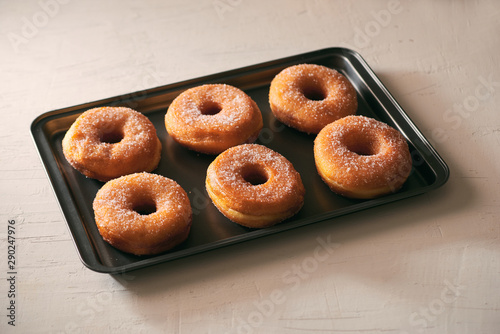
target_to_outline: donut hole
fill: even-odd
[[[203,102],[200,106],[200,111],[202,115],[215,115],[219,113],[222,109],[222,106],[218,103],[217,102],[208,100],[208,101]]]
[[[327,93],[323,86],[318,83],[319,82],[314,81],[310,81],[303,85],[302,90],[302,94],[308,99],[314,101],[321,101],[327,98]]]
[[[141,215],[149,215],[156,212],[157,210],[156,204],[154,200],[150,199],[145,199],[135,204],[132,209],[134,211]]]
[[[124,138],[124,134],[122,130],[120,129],[112,129],[114,130],[106,131],[100,134],[99,139],[102,143],[107,143],[112,144],[119,143]]]
[[[362,156],[369,156],[377,154],[380,150],[380,145],[379,141],[376,137],[366,134],[361,134],[352,134],[345,138],[345,144],[348,150]]]
[[[266,170],[262,166],[258,165],[250,165],[243,169],[242,174],[243,179],[247,182],[255,186],[266,183],[269,179],[269,176]]]

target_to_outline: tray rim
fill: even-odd
[[[361,55],[356,51],[341,47],[331,47],[303,53],[216,73],[120,95],[45,112],[34,119],[30,126],[30,133],[45,172],[71,235],[81,261],[87,268],[100,273],[119,274],[184,257],[250,240],[307,225],[316,223],[351,213],[415,196],[440,187],[448,181],[450,172],[449,167],[443,159],[402,108]],[[254,71],[262,71],[267,68],[274,68],[279,64],[287,67],[286,63],[297,63],[301,60],[310,61],[316,58],[323,58],[336,55],[348,58],[350,62],[355,61],[364,71],[363,79],[370,79],[371,83],[366,85],[371,89],[379,90],[378,94],[372,93],[378,99],[382,97],[397,111],[399,116],[418,138],[424,149],[431,154],[426,157],[432,160],[428,165],[435,175],[435,180],[432,184],[410,191],[405,192],[403,196],[399,193],[389,195],[332,211],[327,212],[314,216],[314,221],[306,222],[310,217],[291,221],[286,224],[280,224],[261,230],[254,230],[250,233],[238,235],[206,244],[159,255],[116,267],[107,266],[98,261],[89,261],[88,256],[83,255],[93,251],[92,245],[77,241],[85,236],[89,240],[83,223],[70,225],[70,221],[77,218],[81,221],[73,196],[65,181],[64,177],[56,177],[60,171],[49,141],[43,130],[43,126],[52,119],[58,118],[61,114],[76,114],[82,109],[128,99],[133,95],[143,94],[147,96],[152,94],[213,81],[219,78],[227,78],[237,76]]]

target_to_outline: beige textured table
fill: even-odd
[[[500,333],[500,184],[500,59],[500,3],[496,1],[283,1],[217,0],[195,1],[41,1],[0,1],[0,180],[1,184],[0,203],[0,333],[448,333]],[[29,134],[30,123],[43,112],[332,46],[345,46],[360,52],[398,101],[451,167],[449,183],[436,191],[377,208],[122,275],[114,276],[92,272],[82,264]],[[15,229],[15,274],[10,274],[8,232]],[[320,258],[317,247],[324,247]]]

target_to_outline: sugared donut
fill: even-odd
[[[165,123],[168,134],[176,141],[187,148],[198,152],[210,154],[218,154],[230,147],[245,143],[250,143],[256,140],[263,125],[261,112],[256,103],[243,91],[233,86],[222,84],[208,84],[189,89],[177,96],[169,107],[165,119]]]
[[[98,229],[104,240],[119,250],[137,255],[148,255],[157,254],[168,250],[178,245],[186,239],[190,230],[192,218],[192,211],[188,197],[182,187],[173,180],[159,175],[147,173],[135,173],[111,180],[104,185],[98,192],[93,202],[93,208]]]
[[[238,224],[252,228],[262,228],[271,226],[292,216],[300,210],[303,204],[305,191],[300,175],[286,158],[274,151],[264,146],[256,144],[245,144],[230,148],[219,155],[208,167],[206,179],[206,189],[215,206],[229,219]]]
[[[155,169],[160,161],[162,145],[157,136],[155,127],[147,117],[133,109],[122,107],[102,107],[88,110],[81,114],[71,126],[62,140],[62,145],[64,156],[71,165],[87,177],[96,179],[104,182],[128,174],[145,171],[149,172]]]
[[[335,70],[324,66],[312,64],[302,64],[284,68],[271,82],[269,97],[269,101],[272,112],[279,121],[302,132],[317,134],[323,127],[332,122],[343,117],[356,114],[357,108],[357,96],[354,88],[347,78]]]
[[[364,116],[348,116],[332,123],[323,128],[314,140],[314,157],[318,173],[324,181],[333,191],[346,197],[366,199],[380,196],[397,191],[401,187],[408,177],[412,167],[412,161],[407,142],[400,132],[384,123]]]

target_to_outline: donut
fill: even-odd
[[[347,78],[335,70],[324,66],[312,64],[301,64],[286,68],[272,79],[269,92],[269,100],[271,111],[277,119],[288,126],[307,133],[317,134],[323,127],[332,122],[343,117],[356,114],[358,103],[355,89]]]
[[[243,226],[253,228],[263,228],[271,226],[296,214],[303,206],[305,191],[300,175],[288,160],[280,154],[264,146],[256,144],[243,144],[228,149],[216,157],[207,169],[206,184],[207,192],[213,203],[223,215],[232,221]]]
[[[182,187],[173,180],[159,175],[144,172],[126,175],[109,181],[98,191],[93,203],[95,221],[99,231],[104,240],[119,250],[136,255],[152,255],[164,252],[180,244],[187,238],[190,231],[192,219],[192,211],[188,197]]]
[[[409,176],[412,166],[412,160],[406,140],[400,132],[384,123],[365,116],[347,116],[324,127],[314,140],[314,157],[317,170],[324,182],[335,192],[346,197],[362,199],[374,198],[398,191]]]
[[[208,84],[189,89],[183,92],[173,100],[168,109],[165,118],[166,131],[175,141],[188,148],[195,151],[208,154],[218,154],[230,147],[245,143],[251,143],[256,140],[263,125],[261,112],[256,103],[243,91],[233,86],[222,84]]]
[[[87,110],[79,116],[66,133],[62,141],[63,153],[69,164],[86,176],[104,182],[117,177],[138,172],[152,172],[158,165],[160,160],[162,146],[156,134],[156,129],[148,118],[142,114],[129,108],[121,107],[101,107]]]

